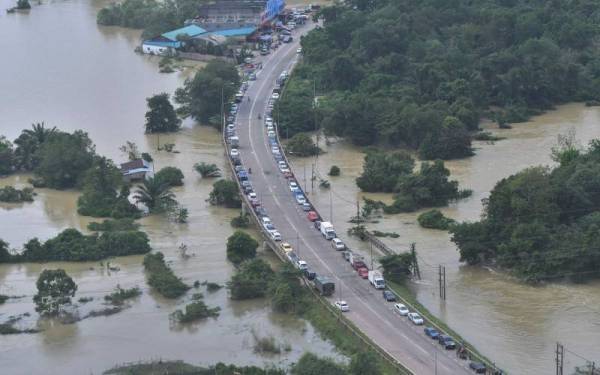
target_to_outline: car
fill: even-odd
[[[276,135],[274,131],[268,131],[267,133],[268,137],[276,138]]]
[[[292,246],[288,243],[287,242],[283,242],[280,246],[281,246],[282,250],[286,253],[293,251],[293,250]]]
[[[396,303],[394,306],[394,310],[400,315],[402,316],[406,316],[409,314],[409,310],[405,305],[400,303]]]
[[[349,311],[349,307],[346,301],[342,300],[337,300],[339,301],[335,301],[335,305],[339,310],[343,312],[347,312]]]
[[[365,267],[362,267],[357,270],[358,272],[358,274],[361,278],[366,279],[368,278],[368,274],[369,270]]]
[[[289,187],[291,192],[299,192],[300,190],[300,189],[296,181],[290,181],[289,183]]]
[[[273,125],[271,124],[269,125],[267,125],[267,131],[275,131],[275,129]]]
[[[263,49],[260,51],[260,55],[264,56],[269,54],[269,50],[267,49]]]
[[[456,348],[456,345],[452,337],[445,335],[439,335],[437,339],[439,344],[443,346],[446,350],[452,350]]]
[[[309,280],[314,280],[314,279],[316,276],[316,272],[313,271],[309,269],[305,269],[304,272],[305,277]]]
[[[278,146],[275,146],[271,147],[271,150],[273,154],[279,154],[280,152],[280,150]]]
[[[481,374],[485,374],[487,370],[486,366],[483,363],[479,362],[470,362],[469,367],[471,369],[476,373]]]
[[[424,322],[422,318],[418,313],[414,312],[410,313],[408,313],[407,317],[413,324],[418,325],[423,325],[424,323]]]
[[[297,267],[302,271],[307,270],[308,268],[307,262],[303,260],[298,260],[297,263]]]
[[[302,193],[296,193],[295,198],[296,202],[300,205],[304,205],[302,204],[306,203],[306,199]]]
[[[266,120],[265,122],[265,126],[268,128],[273,128],[273,121],[271,120]]]
[[[255,81],[256,79],[257,78],[255,73],[251,73],[248,77],[249,80],[251,81]]]
[[[287,163],[286,165],[285,161],[280,161],[279,163],[278,161],[278,166],[279,168],[283,168],[287,167]]]
[[[232,158],[236,158],[239,157],[239,153],[240,154],[238,149],[233,149],[230,151],[230,155]]]
[[[394,302],[397,300],[395,294],[392,292],[388,290],[384,290],[382,293],[384,299],[388,302]]]
[[[270,232],[271,238],[275,241],[282,241],[282,237],[280,233],[279,232],[275,230],[276,231]]]
[[[301,54],[302,52],[302,48],[300,47],[298,48],[297,48],[296,52],[297,54]]]
[[[260,217],[266,217],[267,215],[267,214],[266,210],[262,207],[259,207],[255,209],[256,214]]]
[[[277,93],[273,93],[271,97],[271,98],[275,99],[279,99],[279,94]]]
[[[332,239],[331,245],[335,250],[340,251],[345,250],[346,247],[342,240],[341,241],[338,237]]]
[[[361,268],[368,268],[364,262],[360,260],[355,260],[352,265],[352,267],[356,270],[360,269]]]
[[[320,231],[321,220],[320,222],[320,220],[315,220],[314,223],[315,230],[316,229]]]
[[[267,223],[263,225],[263,226],[267,232],[271,233],[276,231],[276,229],[274,225],[270,223]]]
[[[261,220],[264,226],[264,224],[270,224],[272,223],[269,217],[267,216],[263,216],[261,219]]]
[[[307,212],[311,210],[312,208],[311,204],[307,202],[306,202],[302,204],[302,207],[303,211]]]
[[[251,192],[248,194],[248,198],[252,200],[252,199],[256,199],[258,198],[256,193],[255,192]]]
[[[309,211],[307,214],[307,216],[308,220],[313,222],[317,220],[319,218],[318,214],[314,211]]]
[[[342,252],[342,255],[346,261],[350,261],[350,256],[352,253],[352,251],[348,250]],[[368,269],[367,270],[368,272]]]
[[[438,331],[435,328],[431,327],[425,327],[424,329],[425,335],[433,339],[437,340],[440,335]]]

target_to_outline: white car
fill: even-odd
[[[248,194],[248,198],[251,200],[253,200],[257,199],[257,194],[255,192],[251,192]]]
[[[300,47],[298,48],[297,48],[296,52],[297,54],[301,54],[302,52],[302,48]]]
[[[344,243],[337,237],[332,239],[331,246],[336,250],[343,250],[346,248]]]
[[[239,151],[236,149],[232,149],[230,152],[231,157],[234,158],[239,156]]]
[[[400,303],[396,303],[394,306],[395,311],[400,315],[403,316],[407,316],[409,312],[409,310],[405,305]]]
[[[335,302],[335,306],[341,311],[344,312],[348,312],[349,310],[349,306],[346,301],[342,300],[339,300]]]
[[[271,238],[275,241],[282,241],[282,239],[281,235],[277,230],[270,232]]]
[[[275,132],[273,131],[268,131],[267,133],[268,137],[273,138],[277,137],[276,136]]]
[[[297,265],[298,269],[303,271],[307,269],[308,267],[307,262],[303,260],[299,260],[297,263]]]
[[[269,217],[265,216],[264,216],[261,218],[263,225],[266,224],[271,224],[271,221]]]
[[[299,191],[299,187],[298,184],[294,181],[290,181],[289,185],[291,192],[295,192]]]
[[[271,97],[271,98],[275,99],[279,99],[279,94],[277,93],[273,93]]]
[[[274,145],[271,149],[272,153],[276,154],[280,154],[280,150],[279,147],[275,146]]]
[[[424,323],[424,321],[422,317],[417,313],[413,312],[408,314],[408,319],[416,325],[423,325]]]
[[[303,194],[299,193],[297,193],[295,197],[296,201],[299,205],[304,205],[302,204],[306,203],[306,199]]]

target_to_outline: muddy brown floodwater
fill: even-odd
[[[185,186],[175,189],[179,202],[189,209],[189,224],[174,224],[161,217],[148,217],[141,220],[142,229],[148,233],[154,250],[163,252],[177,275],[189,283],[206,280],[223,284],[230,278],[233,268],[225,256],[225,239],[233,232],[228,222],[239,212],[210,206],[206,201],[214,180],[202,180],[192,167],[201,160],[227,169],[218,131],[186,122],[182,131],[175,135],[161,136],[160,143],[175,143],[179,153],[155,152],[156,137],[144,135],[143,128],[146,98],[160,92],[172,93],[194,69],[166,75],[158,73],[157,59],[134,54],[141,32],[117,28],[97,27],[95,20],[97,10],[108,2],[82,0],[54,1],[35,4],[28,14],[6,14],[3,9],[14,5],[12,0],[0,0],[0,50],[4,51],[0,77],[0,133],[12,140],[33,122],[45,121],[47,125],[69,131],[80,129],[87,131],[97,146],[97,151],[119,162],[124,160],[117,148],[127,140],[136,142],[141,151],[151,151],[156,161],[155,167],[176,166],[183,170]],[[86,319],[76,324],[39,323],[44,330],[40,334],[0,336],[0,374],[68,374],[99,373],[117,363],[154,359],[180,359],[197,364],[211,364],[219,361],[241,364],[257,364],[270,363],[288,365],[308,350],[342,359],[330,342],[322,340],[309,323],[284,315],[274,314],[264,301],[235,302],[228,299],[226,288],[210,294],[201,286],[207,305],[222,307],[218,318],[180,327],[170,324],[169,314],[186,303],[189,297],[173,301],[166,300],[148,290],[144,277],[141,255],[111,259],[111,266],[119,268],[117,272],[109,271],[98,262],[0,265],[0,294],[25,296],[19,299],[11,299],[0,307],[0,323],[10,316],[31,312],[18,323],[24,327],[35,327],[38,323],[31,298],[35,291],[35,281],[43,268],[64,268],[79,286],[77,297],[94,297],[93,301],[79,307],[81,314],[102,308],[102,298],[118,284],[125,288],[138,285],[145,292],[126,309],[116,315]],[[91,219],[76,214],[77,192],[36,189],[38,195],[33,203],[0,205],[0,237],[17,249],[31,237],[46,239],[69,227],[84,230]],[[262,337],[273,335],[282,344],[289,344],[292,350],[272,357],[255,354],[253,332]],[[26,186],[28,175],[18,175],[0,180],[0,185]],[[186,243],[190,259],[181,258],[178,246]],[[276,262],[270,253],[261,251],[260,255],[271,261]]]
[[[600,363],[600,280],[580,285],[561,283],[538,286],[526,285],[505,275],[486,269],[466,266],[460,263],[458,253],[447,232],[421,228],[415,219],[424,210],[414,213],[382,216],[377,224],[369,224],[369,228],[387,232],[396,232],[401,236],[397,239],[385,238],[385,242],[398,251],[406,251],[414,241],[419,256],[422,280],[413,285],[418,300],[480,350],[513,374],[550,374],[555,370],[554,351],[557,340],[567,349]],[[481,200],[487,197],[497,181],[529,166],[552,163],[549,154],[559,135],[574,129],[581,144],[585,145],[592,139],[600,137],[600,108],[586,108],[580,104],[568,104],[538,117],[527,123],[517,124],[511,130],[500,130],[490,125],[484,125],[490,132],[508,138],[494,143],[475,142],[476,155],[470,158],[446,162],[452,178],[458,180],[461,187],[474,190],[472,197],[454,203],[442,210],[445,215],[460,221],[478,219],[482,211]],[[356,213],[356,200],[362,196],[353,180],[362,172],[363,150],[341,142],[335,142],[328,147],[321,144],[327,153],[318,157],[316,170],[332,183],[332,194],[315,186],[314,193],[309,195],[324,216],[329,217],[332,207],[333,222],[339,233],[344,233],[351,225],[347,220]],[[310,175],[314,159],[296,159],[293,164],[298,179],[304,187],[304,170],[306,169],[307,190],[311,192]],[[444,304],[438,297],[437,267],[441,264],[446,266],[447,288],[447,299]],[[568,352],[565,357],[565,370],[585,362]],[[370,251],[369,246],[345,235],[352,248],[362,249],[368,257]],[[331,165],[338,165],[343,172],[339,177],[326,177]],[[389,202],[393,198],[388,194],[365,194],[369,197]]]

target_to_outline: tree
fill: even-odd
[[[0,263],[6,263],[10,261],[11,259],[11,255],[9,251],[9,244],[6,242],[0,239]]]
[[[365,156],[362,174],[356,180],[357,185],[362,191],[373,192],[392,192],[395,188],[400,176],[410,174],[414,167],[414,161],[408,153],[402,152],[387,153],[382,151],[374,150],[369,150]]]
[[[178,118],[174,108],[169,100],[169,95],[166,93],[162,93],[153,96],[147,99],[148,106],[149,110],[146,113],[146,123],[145,125],[147,133],[168,132],[174,132],[179,130],[181,125],[181,120]]]
[[[31,9],[31,6],[28,0],[17,0],[17,9]]]
[[[423,213],[418,216],[418,221],[420,225],[425,228],[447,230],[453,222],[454,224],[454,220],[445,217],[441,211],[434,209],[435,210],[430,210]]]
[[[83,177],[86,171],[92,166],[95,156],[95,147],[85,132],[78,130],[71,134],[62,132],[56,132],[45,141],[41,145],[35,155],[40,159],[35,169],[35,174],[40,177],[44,185],[52,188],[63,189],[75,187],[82,182]]]
[[[27,129],[23,130],[18,138],[14,142],[16,146],[15,153],[17,168],[21,170],[29,171],[33,170],[39,164],[39,157],[36,153],[40,147],[45,142],[58,132],[57,127],[50,128],[46,128],[44,122],[32,124],[32,129]]]
[[[216,164],[210,164],[203,162],[198,163],[194,164],[194,168],[203,178],[214,177],[219,177],[221,176],[221,172],[220,168],[217,167]]]
[[[169,185],[153,177],[147,177],[138,188],[133,197],[138,203],[143,203],[151,213],[158,213],[167,212],[177,204],[174,193],[170,189]]]
[[[69,304],[77,289],[77,286],[71,277],[62,269],[54,270],[43,270],[36,283],[38,292],[33,298],[36,305],[36,311],[43,316],[53,316],[58,314],[63,306]]]
[[[223,205],[229,208],[241,208],[241,201],[237,185],[235,181],[225,180],[219,180],[213,184],[213,189],[209,196],[209,200],[211,204],[216,205]]]
[[[140,158],[140,153],[137,146],[134,142],[128,141],[126,141],[126,143],[120,147],[119,146],[119,150],[123,153],[127,155],[129,161],[131,161],[136,160]]]
[[[330,170],[328,174],[330,176],[339,176],[341,172],[340,168],[338,166],[334,165],[330,168]]]
[[[374,353],[369,351],[360,351],[352,356],[349,368],[349,373],[353,375],[378,375],[382,374],[379,364],[376,357]]]
[[[296,375],[320,375],[324,374],[333,375],[342,375],[347,374],[346,369],[329,358],[319,358],[314,353],[306,352],[291,369],[291,374]]]
[[[271,301],[271,305],[274,311],[287,313],[292,312],[298,313],[306,304],[303,298],[304,294],[304,289],[300,282],[303,273],[289,263],[285,262],[282,266],[276,273],[274,278],[269,288],[269,293]]]
[[[15,158],[13,150],[12,143],[5,138],[4,136],[0,136],[0,175],[8,175],[14,171],[15,163]]]
[[[410,275],[414,260],[412,254],[408,253],[397,254],[387,255],[379,259],[379,261],[383,269],[383,273],[384,277],[392,281],[400,283],[404,281]]]
[[[237,300],[251,299],[255,298],[264,297],[268,291],[269,286],[274,277],[274,273],[267,262],[261,259],[255,258],[242,263],[227,285],[232,299]]]
[[[304,133],[297,133],[289,140],[286,147],[288,152],[293,155],[302,157],[311,156],[319,153],[319,148],[315,144],[311,138],[311,137]]]
[[[180,169],[175,167],[164,167],[155,174],[154,179],[159,181],[164,184],[166,184],[171,187],[178,186],[182,186],[183,184],[184,175]]]
[[[164,255],[160,252],[152,254],[147,254],[144,258],[143,264],[146,272],[148,284],[155,290],[166,298],[176,298],[185,294],[190,287],[177,277],[169,266],[168,267],[164,260]]]
[[[229,237],[227,241],[227,258],[235,264],[239,264],[245,260],[253,258],[256,256],[256,250],[258,246],[258,242],[249,235],[247,233],[237,230],[234,234]]]

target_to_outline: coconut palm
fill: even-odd
[[[51,137],[59,131],[56,127],[46,128],[44,122],[32,124],[32,129],[23,130],[20,136],[14,142],[17,147],[15,151],[15,155],[17,159],[17,164],[20,169],[29,170],[33,170],[37,163],[35,156],[36,150]]]
[[[221,172],[219,168],[214,164],[209,164],[202,162],[201,163],[197,163],[194,165],[194,169],[199,173],[200,173],[203,178],[210,177],[219,177],[221,176]]]
[[[149,177],[143,181],[142,185],[138,185],[138,189],[133,196],[137,203],[142,203],[148,208],[151,213],[163,212],[168,210],[177,205],[177,201],[175,199],[175,195],[171,190],[168,184],[163,183],[163,182],[152,177]]]

